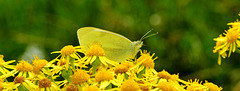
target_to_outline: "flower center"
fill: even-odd
[[[61,54],[64,55],[70,55],[74,53],[75,53],[75,49],[72,45],[68,45],[66,46],[61,49]]]
[[[18,71],[27,72],[33,71],[33,68],[31,64],[30,65],[27,61],[21,60],[23,61],[19,61],[21,62],[17,64],[16,67],[16,68]]]
[[[25,77],[16,77],[14,80],[14,84],[21,83],[23,83],[25,79]]]
[[[86,51],[86,56],[104,56],[105,54],[103,49],[100,45],[100,43],[96,44],[92,43],[94,44],[90,45],[89,44],[89,48],[87,52]]]
[[[44,88],[51,87],[51,80],[50,80],[46,78],[45,78],[39,81],[39,88]]]
[[[105,70],[105,69],[101,69],[103,70],[98,71],[95,77],[96,81],[98,82],[103,81],[110,80],[114,78],[114,75],[110,72]]]
[[[149,52],[148,54],[147,51],[143,51],[142,53],[141,51],[141,55],[137,60],[137,62],[141,62],[142,60],[146,60],[141,64],[146,67],[154,68],[154,64],[155,64],[152,58],[154,55],[154,53],[151,57]]]
[[[137,82],[136,82],[132,79],[131,78],[129,79],[123,83],[121,87],[121,91],[139,91],[140,87],[139,87]]]
[[[236,41],[238,39],[239,35],[239,33],[235,30],[229,30],[226,35],[227,39],[228,44],[229,43],[232,43]]]
[[[164,91],[179,91],[175,89],[177,88],[175,88],[174,84],[171,83],[164,80],[165,81],[160,81],[158,84],[158,88],[159,88]]]
[[[77,70],[74,74],[74,76],[73,74],[71,80],[73,84],[80,84],[87,81],[90,77],[89,73],[88,75],[84,70]]]
[[[44,66],[48,63],[46,60],[40,59],[41,60],[37,60],[33,61],[33,73],[38,74],[39,74],[39,73]]]
[[[143,91],[149,91],[151,89],[149,87],[151,86],[145,85],[140,85],[140,89]]]
[[[115,71],[116,74],[121,73],[126,73],[127,72],[129,68],[126,66],[121,64],[121,65],[116,66]]]
[[[166,71],[164,70],[160,72],[156,75],[160,78],[169,79],[171,78],[171,74],[170,74]]]
[[[66,91],[79,91],[78,87],[74,85],[69,85],[66,89]]]

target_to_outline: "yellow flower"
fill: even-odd
[[[227,55],[226,52],[224,52],[220,54],[219,50],[220,51],[222,50],[221,49],[217,50],[213,50],[213,53],[219,52],[218,53],[218,64],[221,65],[221,60],[222,56],[224,58],[226,58]],[[216,44],[215,48],[214,46],[215,49],[221,46],[222,44],[223,46],[223,42],[221,41],[217,41]],[[222,35],[219,35],[219,38],[222,38]]]
[[[159,81],[158,88],[161,89],[163,91],[177,91],[174,87],[174,85],[166,81],[161,81],[160,83]]]
[[[72,75],[71,80],[73,84],[80,84],[87,81],[90,77],[90,75],[85,72],[85,70],[76,69],[78,70]]]
[[[89,43],[88,47],[89,45],[89,48],[87,52],[86,51],[86,56],[105,56],[104,50],[103,49],[100,44],[101,43],[95,44],[94,45],[94,41],[91,46]]]
[[[27,62],[29,61],[27,61],[21,60],[23,61],[19,61],[21,62],[16,65],[16,70],[24,72],[29,72],[33,71],[33,69],[32,65]]]
[[[171,81],[173,80],[168,80],[168,81],[165,79],[160,79],[158,84],[158,88],[162,90],[163,91],[185,91],[183,87],[184,86],[182,86],[177,82]]]
[[[8,65],[10,64],[16,61],[17,60],[13,60],[5,62],[3,58],[5,57],[2,55],[0,55],[0,73],[2,73],[4,75],[10,72],[10,71],[5,68],[12,69],[16,69],[16,67],[12,65]]]
[[[125,79],[129,76],[127,75],[131,75],[131,72],[129,72],[129,69],[134,66],[133,62],[123,61],[122,61],[120,65],[116,66],[115,69],[113,68],[116,75],[116,78],[117,82],[113,84],[115,85],[118,86],[121,86],[121,84],[124,80]]]
[[[121,91],[139,91],[140,89],[140,88],[137,82],[136,82],[131,78],[127,80],[122,84],[121,89]]]
[[[109,71],[108,71],[105,69],[100,69],[102,70],[98,71],[95,77],[95,80],[98,82],[104,81],[111,80],[114,78],[114,74]]]
[[[210,91],[221,91],[222,89],[222,87],[218,87],[218,86],[210,82],[206,81],[205,80],[204,87],[205,85],[208,89],[209,88]]]
[[[24,77],[18,76],[19,77],[15,77],[14,82],[15,85],[18,86],[20,86],[17,84],[21,84],[29,90],[31,91],[36,90],[37,86],[30,81],[28,80]]]
[[[51,54],[56,53],[61,53],[60,55],[48,63],[51,64],[55,67],[52,68],[54,68],[53,70],[53,74],[55,74],[62,70],[65,70],[63,69],[68,70],[70,67],[70,69],[75,70],[75,66],[81,66],[82,68],[82,65],[78,65],[76,60],[74,59],[80,60],[81,56],[76,52],[82,52],[83,48],[82,50],[82,46],[78,46],[74,47],[71,45],[66,45],[68,46],[64,46],[61,50],[62,51],[56,51],[51,53]],[[53,63],[54,63],[57,62],[57,66],[53,65]],[[60,58],[60,59],[57,58],[61,57]]]
[[[38,74],[42,71],[45,73],[50,73],[46,71],[48,70],[43,69],[44,67],[48,62],[47,60],[41,59],[40,59],[36,56],[35,55],[35,60],[31,62],[33,62],[33,73]]]
[[[66,91],[79,91],[78,87],[72,84],[70,85],[68,85],[66,89]]]
[[[4,75],[0,76],[0,78],[6,78],[10,76],[14,76],[15,74],[19,73],[18,76],[20,76],[32,78],[33,76],[33,71],[32,73],[33,69],[32,65],[27,62],[29,61],[20,60],[22,61],[18,61],[20,62],[16,65],[16,69],[15,69],[8,73]]]
[[[238,30],[236,31],[240,31],[240,20],[239,22],[237,18],[236,22],[226,24],[228,25],[232,25],[232,28]]]
[[[92,64],[98,57],[100,61],[104,66],[108,67],[110,65],[117,66],[118,64],[117,62],[110,60],[109,59],[105,57],[105,54],[103,48],[101,47],[101,43],[95,44],[94,45],[94,41],[91,46],[89,43],[88,47],[89,47],[85,54],[85,57],[82,58],[82,60],[86,60],[86,64],[90,64],[88,63]]]
[[[187,84],[187,90],[192,91],[205,91],[208,89],[206,87],[202,85],[202,81],[199,82],[199,79],[195,79],[193,82],[192,79],[189,81],[188,80],[189,84]]]
[[[121,64],[115,67],[115,72],[116,74],[121,73],[126,73],[129,69],[130,68],[134,65],[132,64],[134,63],[126,61],[122,61]]]
[[[83,90],[86,91],[100,91],[100,89],[96,86],[88,86]]]
[[[146,50],[143,50],[143,52],[142,51],[139,52],[141,53],[141,56],[137,59],[137,62],[142,62],[142,65],[146,67],[149,67],[149,68],[154,68],[155,63],[154,62],[155,59],[157,59],[157,57],[155,57],[153,60],[152,57],[156,54],[152,54],[152,56],[150,56],[150,52],[148,54]],[[143,61],[143,62],[142,61]]]
[[[236,44],[238,48],[239,46],[240,48],[240,41],[238,39],[240,38],[239,33],[240,32],[232,28],[231,27],[228,31],[224,31],[227,33],[224,33],[225,37],[222,37],[220,34],[220,37],[213,39],[218,42],[216,46],[213,48],[216,48],[212,51],[215,52],[219,52],[219,55],[222,55],[224,58],[226,55],[226,51],[228,51],[228,57],[230,57],[231,53],[231,52],[235,52],[236,48]],[[218,64],[221,64],[221,59],[219,59],[218,62]]]
[[[129,68],[127,66],[123,65],[118,65],[117,67],[116,65],[115,72],[116,74],[121,73],[126,73],[127,72]]]
[[[105,69],[101,69],[96,73],[95,78],[96,83],[101,83],[99,85],[99,89],[104,89],[112,83],[113,84],[117,83],[114,81],[114,72],[109,70],[108,71],[104,68]]]
[[[64,56],[63,57],[67,56],[71,56],[73,58],[78,59],[82,57],[76,52],[84,52],[81,50],[83,50],[81,46],[77,46],[73,47],[72,45],[66,45],[68,46],[64,46],[61,50],[62,51],[56,51],[51,53],[51,54],[56,53],[61,53],[57,58],[60,56]]]
[[[143,91],[148,91],[152,88],[149,88],[152,86],[144,85],[140,85],[140,89]]]
[[[16,91],[14,90],[18,91],[20,90],[20,91],[24,89],[19,89],[20,86],[22,86],[29,90],[30,91],[36,91],[37,86],[27,79],[24,77],[18,76],[16,77],[15,78],[13,82],[5,82],[1,81],[1,83],[0,83],[3,88],[0,88],[1,89],[3,89],[0,91],[4,90],[2,91],[14,91],[12,90]]]
[[[158,59],[156,58],[158,57],[153,58],[154,54],[155,56],[154,52],[151,56],[149,51],[149,53],[148,54],[146,50],[144,50],[142,51],[144,52],[140,51],[141,55],[136,61],[137,64],[133,67],[129,69],[132,70],[136,69],[137,70],[137,74],[139,74],[141,79],[142,76],[148,77],[146,78],[149,78],[149,76],[155,76],[153,75],[157,74],[157,72],[154,68],[154,63],[155,65],[154,60]]]
[[[161,79],[161,78],[166,79],[170,79],[171,78],[171,74],[164,70],[160,72],[156,75]]]
[[[59,91],[60,89],[58,86],[49,79],[47,78],[45,78],[38,81],[39,88],[37,89],[43,91],[45,90],[48,91]]]

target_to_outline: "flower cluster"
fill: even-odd
[[[218,64],[221,65],[221,58],[223,58],[230,57],[231,53],[237,51],[240,46],[240,21],[236,20],[237,21],[229,23],[226,25],[231,25],[228,30],[225,30],[225,33],[221,34],[220,34],[218,38],[214,38],[214,39],[216,42],[216,46],[215,46],[213,51],[214,53],[218,53]],[[240,14],[239,15],[240,17]]]
[[[133,59],[129,59],[118,63],[105,57],[104,51],[101,47],[101,43],[97,44],[91,43],[86,51],[82,46],[78,46],[74,47],[70,45],[64,47],[60,50],[52,53],[62,53],[57,57],[50,61],[38,58],[37,56],[33,56],[36,58],[32,61],[33,64],[28,63],[28,61],[21,60],[16,66],[11,65],[15,60],[5,62],[2,55],[0,55],[0,91],[5,90],[35,91],[95,91],[160,91],[219,91],[223,89],[210,82],[206,81],[203,83],[197,79],[193,80],[185,81],[179,78],[179,74],[171,74],[164,70],[157,72],[154,68],[155,65],[154,60],[158,58],[146,51],[147,50],[140,51],[141,55],[140,57]],[[15,78],[13,82],[9,82],[6,78],[12,77],[11,76]],[[79,52],[80,53],[86,56],[80,56]]]

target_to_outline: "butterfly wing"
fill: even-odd
[[[85,28],[80,28],[77,33],[78,35],[78,39],[81,46],[86,46],[86,48],[88,48],[87,45],[92,42],[97,43],[101,42],[102,44],[102,48],[104,49],[105,55],[107,58],[113,60],[117,62],[120,62],[130,57],[132,57],[133,52],[134,48],[132,41],[131,41],[125,37],[121,35],[108,31],[92,27],[83,27]]]

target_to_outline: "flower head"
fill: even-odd
[[[129,68],[127,66],[123,65],[118,65],[117,67],[116,65],[115,72],[116,74],[121,73],[126,73],[127,72]]]
[[[19,61],[21,62],[16,65],[16,69],[19,71],[25,72],[29,72],[33,70],[33,68],[31,64],[30,65],[27,61],[21,60],[23,61]]]
[[[171,78],[171,74],[164,70],[160,72],[156,75],[160,78],[169,79]]]
[[[0,55],[0,69],[1,71],[0,72],[4,75],[10,72],[11,71],[7,70],[10,69],[15,69],[17,68],[13,65],[8,65],[10,64],[16,61],[17,60],[13,60],[5,62],[3,58],[5,57],[2,55]],[[7,68],[9,68],[7,69],[6,68]]]
[[[19,83],[23,83],[25,79],[25,77],[16,77],[14,80],[15,85],[16,84]]]
[[[80,55],[76,52],[82,52],[82,50],[83,50],[81,46],[77,46],[73,47],[72,45],[66,45],[68,46],[64,46],[61,50],[62,51],[56,51],[51,53],[51,54],[56,53],[61,53],[57,58],[62,55],[62,59],[63,58],[67,56],[71,56],[71,57],[76,59],[80,59]]]
[[[31,91],[34,90],[36,90],[37,86],[34,84],[32,84],[34,83],[30,81],[24,77],[20,76],[16,76],[18,77],[15,77],[14,82],[7,83],[8,85],[7,86],[9,89],[8,90],[12,89],[17,88],[21,85],[20,84],[26,88]]]
[[[149,91],[151,89],[150,86],[146,85],[140,85],[140,89],[143,91]]]
[[[117,66],[118,64],[117,62],[110,60],[109,59],[105,57],[105,54],[103,48],[101,47],[101,43],[95,44],[93,41],[93,43],[88,45],[89,48],[88,49],[85,54],[85,55],[86,56],[81,59],[86,61],[84,62],[87,64],[93,64],[98,58],[100,62],[100,63],[107,67],[110,65]]]
[[[6,61],[3,60],[4,56],[2,55],[0,55],[0,63],[4,63]]]
[[[71,80],[73,84],[80,84],[87,81],[90,77],[91,76],[84,71],[86,70],[79,70],[79,69],[72,75]]]
[[[69,68],[73,70],[75,70],[75,66],[80,66],[80,67],[83,65],[78,65],[78,64],[75,59],[80,60],[81,56],[76,52],[82,52],[83,48],[82,50],[82,46],[78,46],[74,47],[71,45],[66,45],[68,46],[64,46],[61,50],[62,51],[56,51],[51,53],[51,54],[54,53],[61,53],[60,55],[51,61],[50,60],[49,64],[53,64],[53,63],[57,62],[57,67],[54,68],[54,70],[53,74],[55,74],[62,70],[69,70]],[[60,58],[60,59],[57,58],[61,57]]]
[[[226,56],[230,57],[231,53],[236,51],[237,50],[235,49],[240,47],[240,23],[237,19],[237,21],[232,23],[228,23],[228,25],[232,25],[232,27],[231,27],[226,31],[225,29],[225,33],[222,34],[225,36],[220,35],[218,38],[214,38],[214,39],[216,42],[216,46],[215,46],[213,51],[214,53],[218,52],[218,64],[221,65],[221,57],[225,58]],[[226,53],[228,50],[228,56]]]
[[[218,52],[218,64],[221,65],[221,60],[222,56],[224,58],[226,58],[227,55],[226,52],[222,52],[221,50],[223,49],[218,49],[220,50],[213,50],[213,54],[214,53]],[[216,44],[215,48],[214,46],[215,49],[221,46],[221,44],[222,46],[224,42],[220,41],[217,41]],[[219,34],[219,38],[222,38],[224,36],[220,35]]]
[[[239,46],[240,48],[240,41],[238,39],[240,38],[239,33],[239,32],[233,29],[228,29],[230,30],[226,31],[225,37],[222,37],[221,35],[217,38],[213,39],[218,42],[216,43],[217,45],[213,48],[216,48],[212,51],[215,52],[219,52],[219,55],[222,55],[224,58],[226,54],[225,54],[227,50],[228,52],[228,58],[231,54],[231,52],[235,52],[236,48],[236,44],[238,48]],[[217,63],[221,64],[220,62]],[[220,58],[219,61],[221,61]]]
[[[68,85],[66,89],[66,91],[79,91],[78,87],[72,84],[70,85]]]
[[[100,89],[96,86],[88,86],[83,90],[86,91],[100,91]]]
[[[182,91],[177,89],[180,89],[182,88],[181,87],[177,85],[180,85],[172,81],[168,81],[165,79],[161,79],[163,80],[160,80],[158,84],[158,88],[164,91]],[[180,88],[179,88],[179,87],[180,87]]]
[[[58,87],[55,83],[52,82],[50,79],[47,78],[45,78],[38,81],[38,86],[40,87],[38,88],[39,90],[44,90],[44,89],[47,89],[47,91],[50,91],[50,89],[54,91],[59,91],[60,89],[59,89],[60,87]],[[48,90],[49,89],[49,90]]]
[[[105,69],[100,69],[102,70],[98,71],[95,77],[95,79],[97,82],[110,80],[114,78],[114,74],[109,71],[108,71]]]
[[[210,82],[206,81],[205,80],[204,87],[205,85],[208,89],[209,88],[210,91],[221,91],[222,89],[222,87],[218,87],[218,86]]]
[[[199,82],[199,79],[195,79],[193,82],[192,79],[187,82],[191,83],[187,85],[187,90],[192,91],[206,91],[207,88],[206,87],[202,85],[202,81]]]
[[[41,80],[37,83],[39,83],[39,87],[42,88],[52,87],[51,86],[51,80],[50,80],[46,78]]]
[[[121,73],[126,73],[129,69],[130,68],[134,65],[132,64],[134,63],[126,61],[122,61],[120,65],[116,66],[115,71],[116,74]]]
[[[89,48],[86,53],[86,56],[104,56],[105,54],[103,48],[101,47],[101,43],[95,44],[94,45],[94,41],[91,46],[89,43],[88,47],[89,45]]]
[[[137,82],[136,82],[131,78],[127,80],[122,84],[121,89],[121,91],[139,91],[140,89],[140,88]]]
[[[72,45],[68,45],[64,47],[61,49],[61,54],[65,56],[68,55],[74,54],[76,52],[74,47]]]
[[[39,74],[42,69],[48,62],[47,60],[37,58],[37,56],[35,56],[35,60],[31,62],[33,62],[33,73],[38,74]]]
[[[137,63],[138,62],[144,61],[142,63],[143,66],[147,67],[154,68],[154,63],[155,65],[154,61],[157,57],[153,59],[152,57],[156,54],[154,54],[150,55],[150,51],[148,54],[146,50],[144,50],[142,51],[144,52],[140,51],[141,52],[141,56],[137,59]]]

